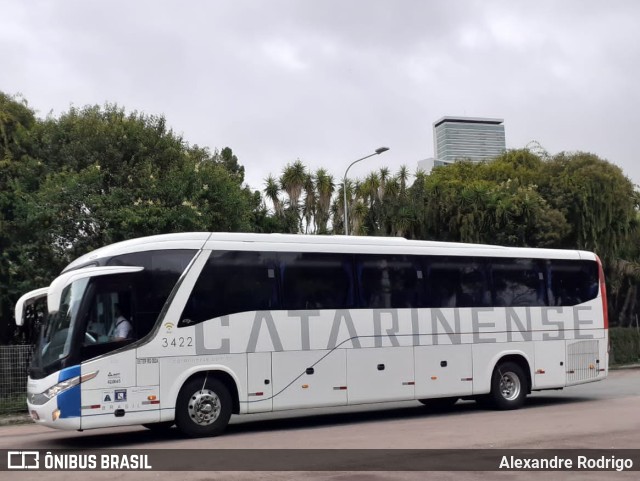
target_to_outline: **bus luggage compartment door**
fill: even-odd
[[[534,360],[535,364],[533,384],[533,389],[557,388],[565,386],[566,369],[565,364],[565,340],[548,340],[540,342],[535,342],[534,349],[535,356]]]
[[[334,406],[347,405],[346,354],[344,349],[335,349],[330,351],[325,350],[273,352],[274,382],[274,410],[291,409],[309,407]]]
[[[272,353],[268,352],[260,352],[256,353],[247,353],[247,412],[252,413],[272,411],[273,407],[273,403],[272,396],[273,388],[271,359]]]
[[[463,344],[459,345],[443,345],[415,346],[415,395],[418,399],[422,398],[469,395],[473,393],[473,374],[471,345]]]
[[[349,404],[384,401],[407,400],[414,398],[414,352],[413,347],[380,347],[376,348],[347,349],[347,368],[348,400]]]

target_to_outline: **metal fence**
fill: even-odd
[[[11,345],[7,346],[0,346],[0,415],[2,414],[22,412],[27,410],[26,401],[26,393],[27,373],[33,350],[33,346],[29,345]]]

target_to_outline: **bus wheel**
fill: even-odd
[[[419,401],[424,405],[431,410],[436,411],[440,411],[445,410],[451,407],[458,401],[459,397],[444,397],[442,398],[420,399]]]
[[[159,422],[155,423],[143,424],[143,426],[153,432],[161,433],[166,432],[174,425],[174,421],[169,421],[165,422]]]
[[[227,387],[217,379],[207,379],[205,384],[202,378],[196,378],[189,381],[182,387],[177,400],[175,422],[181,432],[190,437],[215,436],[221,434],[228,424],[232,411],[232,398]]]
[[[527,391],[527,379],[523,370],[518,364],[511,362],[504,362],[495,367],[492,377],[491,390],[489,397],[492,405],[497,409],[504,410],[517,409],[523,405]]]

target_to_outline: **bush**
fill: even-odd
[[[609,329],[609,336],[611,348],[610,355],[610,365],[617,365],[635,363],[639,362],[640,358],[640,332],[635,328],[628,328],[617,327]]]

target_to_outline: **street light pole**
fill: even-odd
[[[381,147],[377,149],[373,153],[361,158],[356,160],[349,165],[346,170],[344,175],[343,182],[344,204],[344,227],[345,235],[348,236],[348,218],[347,195],[346,185],[347,179],[347,175],[350,168],[355,164],[361,161],[376,155],[378,155],[389,150],[389,147]]]

